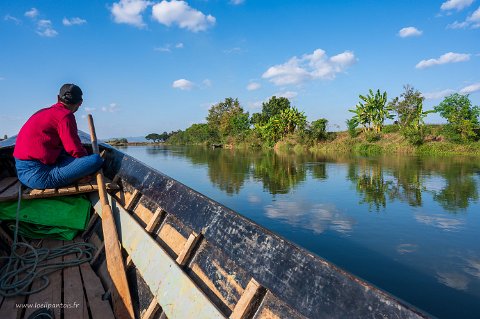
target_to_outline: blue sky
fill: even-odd
[[[480,0],[416,1],[330,1],[210,0],[164,1],[125,0],[119,1],[27,1],[1,0],[0,10],[0,134],[14,135],[33,112],[54,103],[59,87],[66,82],[77,83],[84,90],[84,104],[76,114],[79,128],[88,131],[85,115],[88,111],[94,115],[99,137],[143,136],[149,133],[184,129],[194,123],[204,122],[209,106],[228,97],[237,97],[244,109],[251,113],[260,111],[262,102],[274,95],[289,97],[294,105],[305,112],[310,122],[324,116],[330,121],[330,129],[344,128],[346,119],[352,115],[347,111],[358,102],[358,95],[367,93],[369,88],[387,91],[390,99],[402,93],[404,84],[410,84],[427,96],[426,107],[430,108],[439,103],[442,97],[454,92],[469,93],[474,104],[480,105]],[[442,122],[437,115],[427,117],[427,122]]]

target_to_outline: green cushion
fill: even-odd
[[[65,240],[72,240],[79,230],[84,230],[89,219],[90,214],[91,204],[82,194],[78,196],[67,196],[26,200],[22,200],[19,218],[20,221],[19,234],[31,238],[51,238]],[[0,202],[0,220],[8,221],[9,227],[13,230],[16,216],[17,206],[17,201],[10,201],[8,202]]]

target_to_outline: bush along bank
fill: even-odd
[[[328,132],[328,119],[321,118],[308,122],[306,115],[296,107],[285,97],[271,97],[269,101],[263,103],[261,112],[250,114],[245,111],[238,100],[230,97],[210,107],[205,123],[194,124],[186,129],[161,134],[151,133],[145,138],[153,141],[176,145],[210,145],[240,148],[274,148],[279,151],[290,150],[301,152],[308,150],[315,152],[349,152],[370,155],[385,153],[424,154],[438,155],[453,154],[470,154],[479,155],[480,126],[479,122],[480,108],[472,105],[469,96],[456,93],[446,97],[442,102],[431,110],[424,110],[423,106],[424,98],[420,92],[407,84],[402,94],[388,101],[387,92],[369,90],[368,94],[359,96],[359,101],[354,109],[348,110],[354,115],[346,123],[348,130],[344,132]],[[423,121],[431,113],[439,113],[448,123],[441,125],[428,125]]]

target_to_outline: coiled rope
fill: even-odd
[[[25,242],[18,242],[19,216],[21,205],[22,186],[20,183],[19,189],[13,242],[10,256],[6,257],[0,257],[0,259],[8,259],[7,264],[0,269],[0,296],[9,297],[20,295],[30,295],[45,289],[49,284],[49,280],[48,275],[60,269],[76,266],[89,261],[94,257],[95,246],[89,243],[81,242],[77,242],[66,245],[62,247],[52,249],[42,248],[35,248]],[[73,258],[62,262],[48,262],[52,259],[62,256],[70,255],[75,254]],[[31,289],[32,282],[39,277],[43,282],[37,289]],[[25,251],[22,253],[18,252]]]

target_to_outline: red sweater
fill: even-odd
[[[63,149],[72,156],[77,158],[87,155],[87,152],[81,143],[78,132],[74,114],[61,103],[57,103],[48,108],[41,109],[29,118],[20,131],[17,137],[13,156],[20,160],[37,160],[45,164],[54,164]]]

